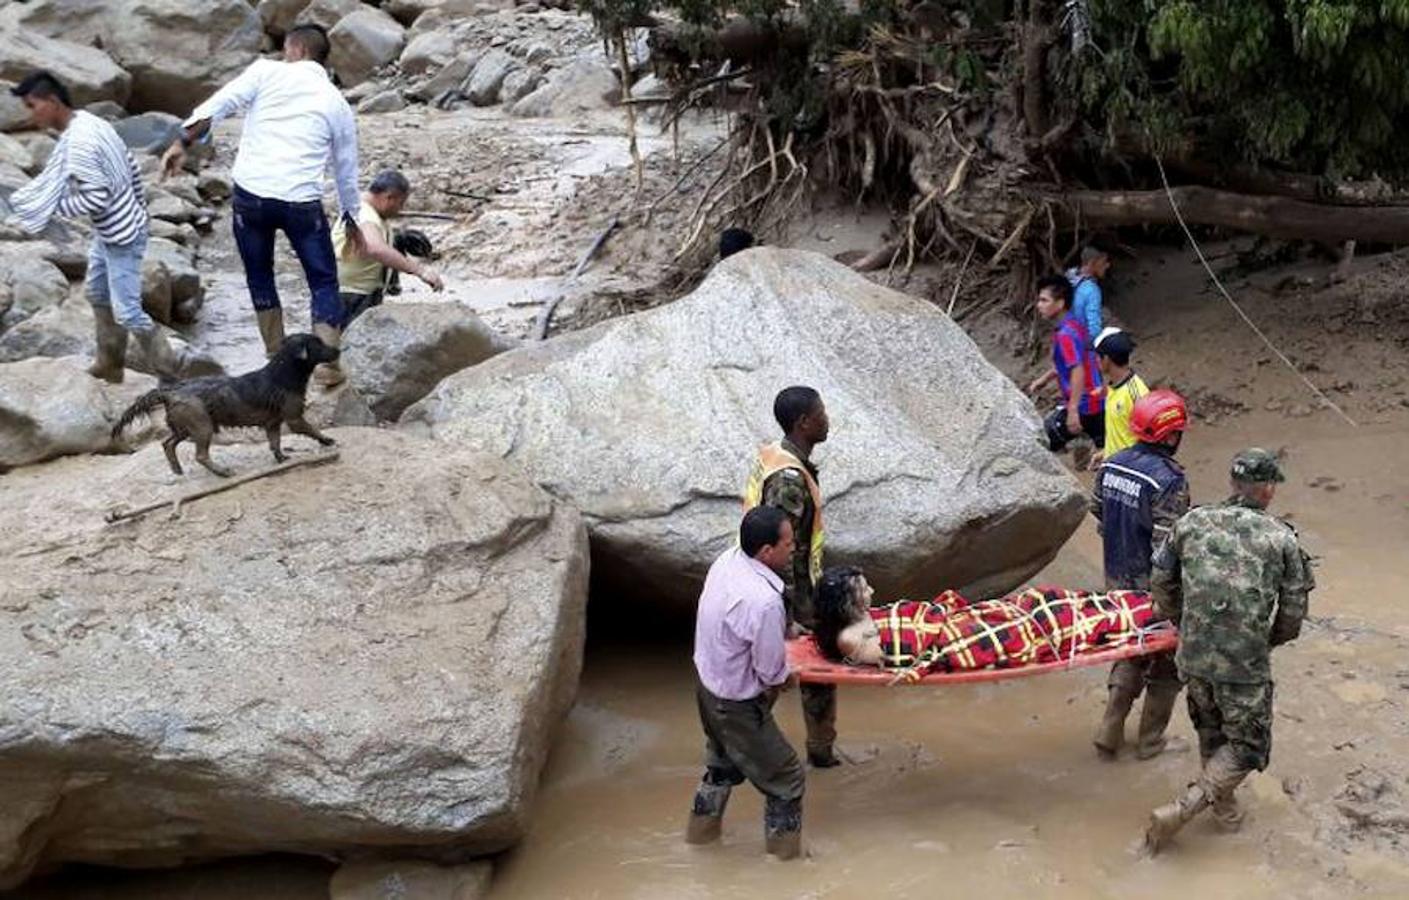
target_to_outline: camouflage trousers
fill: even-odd
[[[1206,761],[1227,744],[1236,755],[1239,762],[1249,770],[1264,770],[1269,763],[1271,746],[1273,685],[1271,681],[1250,684],[1222,682],[1191,676],[1187,678],[1187,698],[1190,717],[1198,735],[1201,758]]]

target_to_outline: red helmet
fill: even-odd
[[[1171,434],[1184,432],[1188,424],[1188,415],[1185,400],[1176,392],[1166,389],[1157,389],[1138,399],[1131,412],[1131,428],[1137,439],[1144,443],[1161,443]]]

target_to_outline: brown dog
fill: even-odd
[[[307,385],[315,365],[336,361],[340,352],[312,334],[301,333],[289,336],[264,368],[239,376],[209,376],[166,385],[144,394],[125,410],[111,432],[115,440],[130,423],[162,406],[170,433],[162,445],[174,474],[184,474],[176,453],[177,444],[189,437],[196,445],[196,461],[218,476],[227,477],[232,473],[212,463],[208,451],[214,434],[223,427],[264,427],[274,459],[280,463],[287,459],[280,446],[282,425],[287,423],[293,433],[307,435],[325,446],[335,444],[334,440],[322,434],[303,418]]]

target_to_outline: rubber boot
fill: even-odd
[[[1138,729],[1136,756],[1142,760],[1152,759],[1163,751],[1167,744],[1166,732],[1182,686],[1178,684],[1151,683],[1146,687]]]
[[[272,358],[281,346],[285,337],[283,312],[281,307],[276,307],[272,309],[256,310],[257,326],[265,348],[266,358]]]
[[[1210,804],[1210,796],[1201,782],[1197,782],[1187,788],[1183,794],[1173,802],[1155,809],[1151,814],[1150,823],[1145,836],[1145,850],[1150,856],[1159,853],[1182,827]]]
[[[335,361],[330,363],[322,363],[315,367],[313,377],[316,382],[326,389],[331,389],[345,380],[345,376],[339,362]],[[312,332],[327,345],[335,349],[340,348],[341,329],[326,323],[314,323]]]
[[[176,380],[181,367],[181,362],[167,340],[160,328],[154,327],[152,329],[133,333],[143,351],[148,367],[163,382]]]
[[[687,844],[700,845],[715,842],[720,838],[722,831],[722,820],[731,790],[731,785],[718,785],[702,781],[696,792],[686,830],[685,839]]]
[[[1098,754],[1102,759],[1114,760],[1124,741],[1124,732],[1125,722],[1136,698],[1140,693],[1138,685],[1116,683],[1109,686],[1107,705],[1100,724],[1093,740]]]
[[[806,753],[809,765],[819,769],[832,768],[842,764],[835,751],[837,706],[837,695],[835,685],[803,684],[800,689],[806,735]]]
[[[95,324],[96,353],[94,362],[87,371],[91,376],[116,384],[123,382],[125,370],[125,356],[128,339],[128,332],[116,322],[111,307],[104,305],[100,306],[94,305],[93,309]]]
[[[801,856],[801,800],[786,801],[770,797],[765,801],[765,845],[766,853],[780,860],[790,860]]]

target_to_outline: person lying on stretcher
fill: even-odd
[[[815,637],[822,655],[835,662],[903,670],[903,677],[914,680],[931,671],[947,672],[1011,667],[1060,661],[1087,650],[1111,648],[1137,639],[1155,618],[1149,593],[1134,591],[1086,592],[1043,587],[1024,590],[994,599],[972,602],[951,590],[930,601],[906,601],[872,607],[873,590],[859,568],[833,567],[823,573],[815,599]]]

